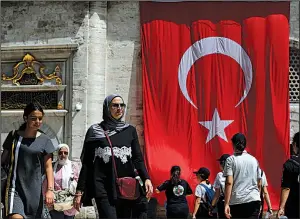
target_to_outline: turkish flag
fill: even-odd
[[[238,132],[244,133],[247,138],[247,151],[257,158],[267,177],[269,194],[274,209],[278,208],[280,189],[282,165],[289,155],[289,90],[288,86],[289,70],[289,2],[184,2],[180,3],[140,2],[141,24],[142,60],[145,145],[147,165],[155,187],[170,177],[170,169],[172,165],[179,165],[182,169],[182,178],[186,179],[195,190],[197,182],[192,172],[203,166],[209,168],[211,172],[210,181],[213,182],[220,169],[217,160],[224,153],[234,153],[230,140],[233,135]],[[164,200],[164,195],[157,195],[161,205]],[[189,198],[190,205],[194,198]]]

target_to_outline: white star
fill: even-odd
[[[234,120],[221,120],[218,112],[216,108],[213,115],[212,121],[200,121],[199,123],[208,129],[209,131],[206,141],[206,143],[207,143],[213,138],[217,135],[218,136],[227,142],[228,142],[224,129],[231,124]]]

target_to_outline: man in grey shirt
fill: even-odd
[[[233,145],[234,151],[234,155],[230,156],[226,161],[223,176],[226,177],[225,190],[225,214],[227,218],[258,218],[260,211],[260,197],[261,177],[259,165],[257,160],[245,150],[246,146],[246,138],[242,133],[238,133],[233,136],[231,140]]]

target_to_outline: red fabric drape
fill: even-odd
[[[147,164],[154,186],[157,186],[169,177],[171,165],[179,165],[182,169],[182,178],[186,179],[194,190],[197,182],[192,172],[202,166],[208,167],[211,171],[210,181],[213,182],[219,169],[217,159],[224,153],[233,153],[230,139],[236,132],[241,132],[246,135],[248,142],[247,150],[259,160],[261,167],[266,173],[273,208],[277,208],[279,199],[282,165],[289,155],[289,103],[288,88],[289,48],[289,26],[287,17],[283,14],[271,14],[261,17],[248,17],[238,21],[223,19],[216,23],[206,19],[199,19],[188,25],[165,20],[154,20],[143,23],[141,27],[144,113],[146,156]],[[195,59],[188,72],[187,81],[183,79],[183,66]],[[250,84],[250,90],[240,104],[239,103]],[[165,198],[163,194],[158,196],[161,205]],[[184,94],[184,90],[185,84],[190,101]],[[194,43],[194,46],[189,54],[184,55]],[[199,53],[207,54],[198,59]],[[221,121],[216,120],[218,114]],[[214,131],[219,135],[211,135]],[[246,72],[241,68],[246,66]],[[189,198],[190,205],[193,199]],[[246,63],[250,59],[250,65]]]

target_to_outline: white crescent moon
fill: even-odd
[[[182,92],[185,97],[190,103],[193,106],[197,109],[196,105],[192,101],[188,93],[186,85],[187,78],[189,71],[196,61],[201,58],[207,55],[214,54],[222,54],[230,57],[236,61],[240,66],[244,73],[245,85],[244,95],[242,97],[235,107],[237,107],[247,96],[250,90],[252,83],[252,76],[253,78],[252,69],[252,64],[250,58],[244,50],[239,44],[232,40],[227,38],[221,37],[207,37],[209,38],[204,38],[196,42],[191,46],[187,50],[182,57],[181,60],[178,71],[178,79],[180,88]]]

